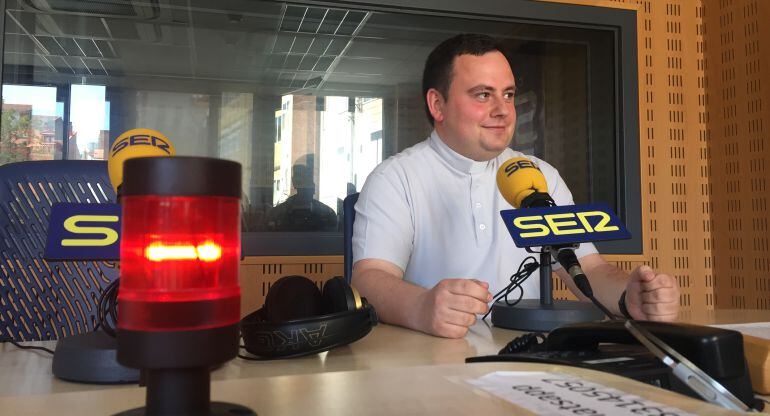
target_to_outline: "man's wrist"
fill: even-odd
[[[633,319],[629,312],[627,308],[626,301],[626,290],[624,290],[620,296],[619,300],[618,301],[618,308],[621,313],[625,318],[629,319]]]

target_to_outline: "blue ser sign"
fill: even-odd
[[[500,212],[504,222],[517,247],[547,246],[607,240],[629,239],[631,235],[620,220],[606,204],[600,203],[590,204],[504,210]]]
[[[121,219],[121,206],[117,204],[101,204],[57,203],[52,205],[44,258],[48,260],[119,260]]]

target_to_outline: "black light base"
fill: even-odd
[[[208,416],[256,416],[257,414],[250,409],[246,407],[236,404],[221,402],[211,402],[208,413],[195,413],[190,415],[195,416],[199,415]],[[140,416],[149,415],[146,408],[143,407],[130,410],[116,414],[115,416]]]
[[[117,360],[117,340],[102,331],[95,331],[66,337],[59,339],[56,345],[52,365],[52,372],[56,377],[67,381],[98,384],[119,384],[138,383],[140,375],[139,370],[120,365]]]
[[[514,306],[509,306],[503,301],[499,301],[492,305],[491,321],[494,326],[510,329],[525,331],[549,331],[559,326],[569,323],[601,321],[605,315],[591,303],[586,302],[563,300],[553,300],[550,305],[544,304],[538,299],[523,299]]]
[[[210,369],[235,357],[238,351],[238,324],[228,325],[229,326],[187,331],[134,331],[118,328],[118,358],[121,364],[143,369],[143,380],[146,384],[146,406],[118,413],[118,415],[173,416],[245,415],[257,415],[250,409],[241,405],[210,401]]]
[[[210,373],[207,367],[199,368],[148,370],[144,373],[147,384],[146,406],[129,410],[116,414],[120,416],[148,415],[167,416],[177,415],[204,416],[234,415],[256,416],[255,412],[244,406],[232,403],[218,402],[210,402]]]

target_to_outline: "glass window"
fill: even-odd
[[[97,85],[71,85],[70,94],[70,133],[68,137],[70,151],[66,154],[68,159],[98,160],[105,160],[109,146],[109,105],[105,99],[105,86]]]
[[[359,191],[371,171],[384,159],[428,137],[431,128],[426,118],[420,84],[424,60],[435,44],[461,31],[487,33],[503,40],[517,79],[518,126],[512,146],[545,159],[560,169],[577,202],[602,201],[621,208],[621,187],[617,180],[618,131],[614,31],[538,23],[510,18],[470,18],[460,13],[441,15],[419,11],[251,0],[174,2],[101,0],[92,2],[8,0],[5,18],[2,124],[0,163],[34,159],[103,159],[111,143],[125,130],[141,127],[158,130],[172,140],[179,154],[219,157],[237,161],[243,166],[243,231],[284,237],[287,233],[333,235],[334,253],[341,253],[342,201],[347,195]],[[258,249],[246,244],[245,254],[279,254],[267,238]]]
[[[53,87],[7,84],[3,86],[2,103],[2,118],[0,122],[0,164],[29,160],[50,160],[62,158],[63,146],[63,134],[62,115],[63,109],[61,102],[57,102],[57,89]]]

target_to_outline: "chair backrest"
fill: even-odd
[[[116,263],[88,261],[47,261],[43,259],[51,205],[57,202],[92,203],[114,202],[115,195],[109,181],[106,161],[94,161],[56,160],[12,163],[0,167],[0,336],[16,341],[50,340],[93,330],[97,321],[97,303],[102,289],[119,276]]]
[[[353,226],[355,218],[355,205],[359,197],[359,193],[354,193],[347,196],[346,197],[343,202],[343,223],[344,245],[344,267],[345,279],[348,284],[350,284],[352,280],[352,261],[353,257],[352,250],[352,246]]]

